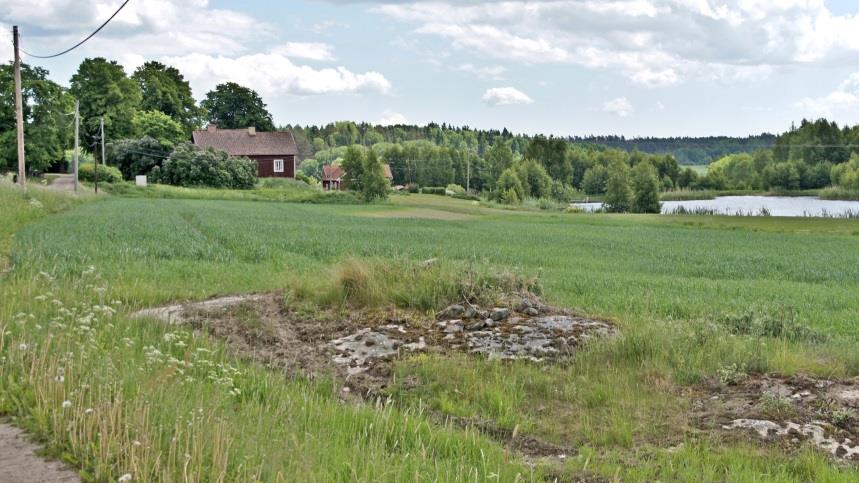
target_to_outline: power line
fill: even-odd
[[[22,49],[21,52],[31,57],[42,59],[48,59],[58,57],[72,51],[86,42],[101,31],[130,1],[131,0],[125,0],[115,12],[100,26],[93,32],[85,38],[75,45],[63,51],[56,54],[44,56],[32,54]]]

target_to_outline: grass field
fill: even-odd
[[[139,479],[192,480],[343,480],[523,480],[590,475],[619,480],[754,481],[857,481],[859,474],[807,448],[797,453],[772,445],[699,434],[690,418],[687,390],[732,365],[756,372],[844,377],[859,375],[858,269],[859,223],[851,220],[597,215],[504,211],[432,195],[401,196],[384,205],[313,205],[268,202],[113,197],[81,205],[60,214],[32,213],[30,202],[5,193],[3,201],[18,217],[3,233],[14,269],[2,277],[0,352],[7,360],[0,370],[0,409],[49,442],[49,449],[84,468],[89,477],[104,481],[129,472]],[[617,321],[621,336],[593,344],[562,365],[490,362],[471,357],[420,356],[398,364],[389,401],[362,405],[340,403],[334,381],[291,379],[230,357],[218,341],[174,327],[146,325],[125,317],[131,309],[179,300],[258,291],[308,292],[344,258],[422,260],[438,258],[453,266],[481,266],[490,272],[506,270],[537,277],[548,302]],[[482,419],[576,450],[578,454],[534,470],[477,430],[440,425],[438,415]],[[722,322],[737,317],[777,321],[788,337],[769,333],[732,335]],[[418,388],[401,382],[417,378]]]

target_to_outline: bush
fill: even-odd
[[[410,183],[405,186],[405,188],[407,192],[415,194],[420,192],[420,188],[417,184],[413,183]]]
[[[428,194],[445,196],[446,194],[446,189],[443,187],[424,187],[419,191],[423,194]]]
[[[98,165],[97,170],[94,163],[85,163],[80,165],[79,166],[79,179],[82,181],[91,182],[95,182],[97,177],[98,182],[103,183],[115,183],[123,181],[122,173],[116,168],[112,166]]]
[[[466,190],[463,187],[456,184],[448,184],[446,188],[446,192],[450,192],[451,196],[459,195],[463,195],[466,194]]]
[[[171,145],[165,144],[151,137],[144,137],[139,139],[126,139],[113,142],[107,152],[107,159],[110,164],[118,167],[125,179],[130,180],[137,175],[149,175],[153,168],[162,164],[163,160],[169,156],[172,149]]]
[[[524,200],[527,194],[522,181],[514,168],[507,168],[500,176],[497,183],[497,190],[500,202],[508,204],[518,204]]]
[[[224,152],[212,149],[200,150],[189,144],[183,144],[178,147],[162,165],[153,169],[152,176],[155,182],[179,186],[203,186],[217,188],[244,189],[250,189],[254,187],[257,181],[257,163],[243,157],[233,157]]]

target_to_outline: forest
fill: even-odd
[[[350,162],[356,172],[366,158],[390,165],[394,185],[409,189],[435,187],[509,203],[542,198],[564,203],[587,196],[622,195],[629,189],[633,170],[642,162],[653,169],[640,169],[646,185],[662,190],[757,190],[786,191],[835,187],[849,193],[859,191],[859,126],[843,127],[826,120],[805,120],[779,136],[767,134],[742,138],[720,137],[694,138],[628,138],[617,136],[560,137],[511,133],[506,129],[482,129],[433,123],[425,125],[377,125],[340,120],[323,126],[276,125],[262,97],[251,88],[231,82],[220,84],[197,103],[188,82],[178,69],[153,61],[144,63],[129,76],[117,62],[101,58],[84,59],[67,88],[51,80],[45,68],[23,67],[28,167],[32,173],[69,169],[74,99],[81,102],[82,142],[88,161],[98,157],[98,124],[103,117],[108,140],[106,165],[117,168],[116,176],[151,175],[155,181],[189,183],[187,173],[174,171],[180,166],[211,165],[210,173],[189,182],[203,186],[219,179],[220,187],[246,187],[253,183],[247,179],[248,166],[242,162],[209,154],[198,154],[186,147],[192,131],[212,122],[225,129],[255,126],[258,131],[289,130],[295,135],[300,161],[297,177],[314,185],[321,177],[323,165]],[[3,65],[0,74],[0,170],[11,170],[15,164],[12,65]],[[681,165],[713,162],[704,176]]]

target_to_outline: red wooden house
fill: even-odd
[[[193,132],[193,141],[195,145],[204,148],[210,147],[227,153],[233,156],[245,156],[258,163],[258,177],[272,177],[295,178],[298,150],[292,132],[258,132],[252,127],[245,129],[218,129],[216,125],[209,124],[207,129]]]
[[[338,190],[342,189],[346,174],[343,168],[337,165],[325,165],[323,167],[322,186],[324,190]],[[389,182],[393,180],[393,177],[390,165],[384,163],[383,167],[384,175]]]

